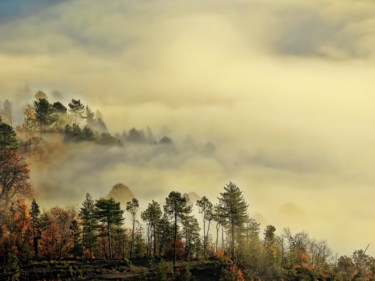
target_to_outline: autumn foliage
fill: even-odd
[[[21,160],[16,152],[10,151],[0,151],[0,206],[8,206],[14,200],[18,198],[31,198],[32,194],[32,188],[29,179],[29,170],[26,163]]]

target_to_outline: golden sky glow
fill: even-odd
[[[90,189],[95,197],[107,192],[113,184],[121,181],[130,186],[136,195],[145,200],[174,189],[216,197],[227,182],[234,181],[245,193],[252,214],[260,213],[268,222],[279,228],[289,225],[293,231],[305,230],[318,239],[326,239],[336,252],[348,254],[370,243],[369,253],[375,255],[375,210],[375,79],[375,5],[374,1],[334,0],[330,1],[276,0],[196,0],[170,1],[164,0],[110,1],[89,0],[85,1],[61,1],[31,9],[20,9],[8,15],[0,12],[0,95],[22,105],[30,101],[37,90],[42,89],[53,99],[56,90],[64,102],[77,98],[101,111],[111,132],[120,132],[124,129],[151,127],[159,137],[168,132],[182,152],[172,159],[147,148],[104,151],[99,150],[88,160],[81,160],[67,156],[49,167],[38,167],[38,172],[33,171],[34,182],[39,189],[47,175],[60,183],[51,191],[61,195],[72,186],[77,187],[74,194],[78,203]],[[183,145],[186,136],[190,136],[198,143],[213,142],[218,154],[212,158],[202,156]],[[97,176],[74,177],[71,167],[84,172],[96,171]],[[107,164],[89,165],[105,160]]]

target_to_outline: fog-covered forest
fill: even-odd
[[[144,147],[156,148],[156,152],[171,157],[177,153],[177,144],[170,135],[156,137],[151,128],[141,129],[134,128],[114,135],[110,134],[101,112],[95,112],[78,98],[66,104],[56,100],[52,101],[45,92],[37,91],[32,102],[24,108],[22,125],[13,125],[12,102],[5,101],[1,109],[0,136],[0,242],[1,280],[222,280],[373,280],[375,276],[375,258],[367,254],[368,246],[361,249],[353,249],[352,255],[338,255],[329,248],[329,241],[315,239],[304,231],[294,233],[286,226],[278,231],[272,224],[262,225],[251,214],[252,202],[246,202],[242,192],[243,187],[237,186],[229,177],[227,183],[215,197],[205,195],[203,189],[200,195],[190,191],[182,192],[170,188],[165,198],[143,202],[126,183],[108,184],[110,192],[97,197],[90,194],[90,186],[83,187],[86,191],[81,202],[73,206],[60,205],[58,200],[43,207],[43,192],[48,192],[46,186],[39,186],[29,179],[33,169],[38,169],[38,163],[45,165],[85,147],[91,147],[93,153],[99,149],[102,156],[114,149],[124,149],[136,145],[134,149],[141,164]],[[217,148],[209,141],[195,150],[208,157],[214,155]],[[104,169],[106,159],[91,159],[100,162]],[[82,171],[86,176],[90,176],[90,171]],[[56,185],[66,185],[70,182],[60,182]]]

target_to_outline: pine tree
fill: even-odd
[[[164,213],[157,225],[157,239],[159,247],[159,256],[160,256],[168,249],[166,248],[170,246],[170,242],[174,239],[174,227],[172,226],[166,213]]]
[[[82,241],[80,237],[80,231],[79,226],[77,220],[73,220],[71,224],[71,230],[73,238],[73,246],[71,249],[70,253],[73,254],[74,258],[81,257],[83,254]]]
[[[96,231],[98,226],[98,221],[96,217],[95,209],[95,205],[94,201],[89,193],[86,194],[86,199],[83,203],[79,213],[79,217],[82,220],[83,232],[82,242],[84,250],[87,249],[89,252],[89,258],[92,259],[92,255],[93,251],[96,247],[97,239]]]
[[[206,255],[207,241],[208,235],[209,233],[210,223],[213,217],[213,205],[208,199],[205,195],[201,199],[196,202],[196,204],[199,208],[199,212],[203,215],[203,253],[205,257]],[[206,224],[207,220],[209,224],[208,226],[207,233],[206,230]]]
[[[54,102],[52,106],[53,109],[55,113],[66,114],[67,112],[67,108],[60,102]]]
[[[216,204],[213,208],[212,217],[213,219],[216,223],[216,236],[215,247],[215,251],[218,251],[219,234],[220,226],[223,230],[224,225],[225,227],[226,220],[222,214],[222,207],[219,205],[221,204]],[[222,243],[222,247],[224,245],[223,241]],[[223,248],[222,250],[224,250]]]
[[[92,127],[95,121],[95,115],[93,111],[88,107],[90,106],[86,106],[85,109],[85,114],[84,118],[86,119],[86,122],[89,127]]]
[[[231,257],[235,259],[235,250],[236,238],[236,234],[238,238],[239,235],[244,226],[245,221],[248,217],[247,212],[248,206],[246,202],[243,197],[242,193],[238,187],[233,183],[231,182],[224,187],[225,192],[221,193],[219,198],[220,208],[220,213],[222,217],[226,220],[227,224],[227,228],[229,228],[231,241],[230,245],[230,249]]]
[[[61,102],[54,102],[52,106],[54,119],[55,119],[55,128],[62,132],[67,124],[68,124],[68,120],[67,109]]]
[[[132,238],[130,248],[130,258],[132,258],[134,241],[134,237],[135,221],[135,217],[139,207],[139,203],[137,199],[135,198],[131,198],[133,199],[129,202],[127,202],[126,209],[126,211],[130,212],[130,213],[132,217]]]
[[[180,192],[173,191],[172,190],[166,199],[166,204],[164,205],[164,209],[165,213],[172,217],[173,217],[174,223],[174,244],[173,242],[174,250],[174,254],[173,265],[175,268],[177,256],[176,253],[177,232],[178,224],[178,219],[182,219],[183,217],[191,212],[192,207],[189,203],[189,199],[187,195],[182,196]]]
[[[78,98],[78,100],[72,99],[71,103],[68,104],[69,108],[69,110],[74,116],[74,123],[77,124],[78,124],[78,118],[83,118],[84,106]]]
[[[194,216],[186,215],[184,217],[182,221],[183,229],[183,235],[185,239],[185,250],[186,258],[190,258],[193,257],[194,253],[198,253],[200,249],[200,244],[199,233],[200,229],[199,224],[197,220]]]
[[[43,98],[42,99],[35,101],[34,102],[34,108],[36,121],[39,126],[41,134],[45,132],[47,127],[51,125],[56,121],[52,104],[49,103],[47,99]]]
[[[11,151],[16,152],[18,148],[18,142],[17,138],[16,133],[13,128],[9,125],[5,123],[2,123],[1,118],[0,119],[0,151]]]
[[[123,216],[124,211],[120,207],[120,203],[115,201],[113,198],[107,199],[102,198],[97,200],[95,204],[96,209],[95,213],[97,218],[102,224],[106,228],[108,240],[108,244],[109,258],[112,259],[112,250],[111,231],[111,227],[114,225],[118,226],[121,225],[124,219]]]
[[[157,238],[156,236],[158,224],[161,218],[162,214],[161,208],[159,203],[152,200],[151,204],[150,202],[148,206],[148,207],[145,211],[141,213],[141,218],[149,224],[151,233],[151,239],[153,242],[153,254],[154,258],[156,256],[157,242]]]
[[[40,238],[39,218],[40,212],[39,206],[35,200],[34,198],[31,205],[30,217],[31,215],[32,221],[33,241],[34,252],[34,256],[37,260],[38,258],[38,241]]]

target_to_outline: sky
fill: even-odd
[[[375,212],[373,207],[375,196],[375,84],[373,76],[375,69],[375,2],[368,0],[307,1],[303,0],[193,0],[169,1],[165,0],[109,1],[92,0],[70,1],[10,1],[0,0],[0,100],[9,99],[20,108],[31,101],[36,90],[44,90],[51,99],[59,99],[66,103],[72,98],[79,98],[102,113],[109,129],[113,134],[133,127],[142,128],[151,127],[157,136],[169,135],[174,139],[178,153],[146,147],[104,148],[71,148],[63,157],[48,165],[31,165],[32,181],[45,203],[80,202],[87,190],[97,197],[107,193],[115,183],[122,182],[130,186],[134,193],[145,201],[174,189],[210,196],[214,200],[229,181],[235,182],[242,190],[249,204],[249,212],[266,223],[275,225],[279,232],[287,225],[295,232],[306,231],[313,237],[326,240],[336,253],[349,254],[370,244],[368,252],[375,255]],[[201,149],[208,140],[215,144],[216,155],[205,155]]]

